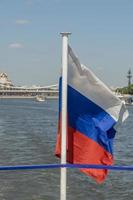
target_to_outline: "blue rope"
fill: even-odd
[[[41,169],[45,169],[62,168],[81,168],[88,169],[86,168],[91,169],[102,169],[115,170],[119,170],[124,171],[122,170],[126,171],[125,170],[129,171],[133,171],[133,166],[115,166],[101,165],[85,164],[43,164],[45,165],[41,164],[43,165],[26,165],[10,166],[0,166],[0,171],[15,170],[28,170]]]

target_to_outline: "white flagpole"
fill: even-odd
[[[66,164],[66,144],[67,126],[67,78],[68,60],[68,36],[71,34],[67,32],[63,32],[62,34],[61,32],[62,38],[62,116],[61,133],[61,164]],[[66,200],[66,176],[67,172],[66,168],[61,168],[60,185],[60,200]]]

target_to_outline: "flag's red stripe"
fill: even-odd
[[[112,155],[108,152],[106,150],[93,140],[87,137],[83,134],[70,127],[68,127],[67,144],[67,160],[69,163],[80,164],[93,164],[106,165],[110,165],[113,163],[113,159]],[[107,170],[101,169],[100,170],[94,169],[82,169],[81,171],[94,178],[95,178],[96,181],[100,183],[103,182],[107,174]],[[56,151],[56,155],[59,156],[60,156],[61,141],[60,132],[59,132],[57,137]]]

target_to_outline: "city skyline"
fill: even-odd
[[[62,40],[60,34],[63,31],[69,31],[73,34],[69,38],[69,42],[81,62],[88,67],[103,81],[110,86],[126,86],[128,81],[126,76],[129,69],[130,68],[132,72],[132,58],[133,46],[131,41],[133,33],[132,19],[133,15],[132,11],[133,7],[133,3],[129,0],[109,0],[108,2],[104,0],[99,1],[97,0],[76,0],[51,0],[47,1],[39,0],[24,0],[20,1],[14,0],[13,1],[5,0],[0,3],[0,24],[1,28],[0,39],[0,72],[5,72],[15,85],[45,85],[56,84],[60,75],[61,59],[61,50]]]

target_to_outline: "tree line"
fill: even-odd
[[[129,86],[121,88],[118,88],[114,91],[122,94],[128,94],[133,95],[133,84],[132,84]]]

